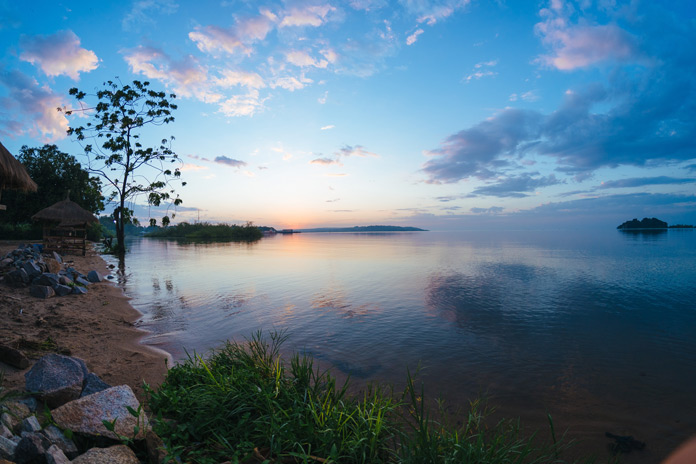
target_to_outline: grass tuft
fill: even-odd
[[[316,369],[310,356],[294,354],[288,363],[281,361],[280,348],[287,337],[284,332],[272,332],[265,338],[258,332],[243,344],[229,342],[206,359],[194,354],[170,370],[164,383],[156,390],[148,388],[149,406],[153,413],[152,425],[167,444],[171,454],[184,462],[203,463],[235,462],[248,463],[272,462],[295,463],[544,463],[561,462],[559,457],[567,445],[553,435],[551,443],[543,444],[534,436],[525,438],[517,421],[502,421],[490,427],[486,420],[487,410],[480,401],[472,402],[462,425],[454,427],[432,418],[425,406],[423,387],[418,388],[409,372],[404,393],[397,396],[388,386],[370,385],[358,396],[348,395],[348,380],[340,386],[330,372]]]

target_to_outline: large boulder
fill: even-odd
[[[89,271],[87,277],[90,282],[95,283],[101,282],[103,279],[101,275],[96,271],[92,270],[93,271]]]
[[[92,437],[104,437],[119,440],[124,437],[143,440],[149,428],[148,420],[138,401],[130,387],[126,385],[117,386],[89,395],[68,403],[52,411],[52,417],[60,429],[69,429],[76,433]],[[113,431],[107,429],[103,421],[110,422],[116,424]],[[128,407],[135,411],[140,410],[139,416],[135,417],[129,412]],[[134,433],[137,427],[138,432]]]
[[[17,445],[14,456],[14,462],[18,464],[32,464],[45,462],[45,452],[51,445],[48,439],[44,436],[38,433],[23,433],[21,439]]]
[[[78,358],[65,356],[57,354],[50,354],[41,358],[25,375],[25,387],[27,391],[34,392],[53,409],[79,397],[82,390],[84,380],[88,372],[84,361]]]
[[[83,454],[71,461],[74,464],[102,464],[106,463],[113,464],[139,464],[139,460],[131,449],[124,445],[118,445],[107,448],[92,448]]]
[[[55,295],[55,292],[52,287],[43,285],[32,285],[30,288],[30,294],[35,297],[45,299],[49,298]]]
[[[100,377],[93,373],[89,373],[86,377],[83,385],[83,389],[81,393],[80,397],[83,397],[89,395],[111,388],[112,386],[103,381]]]

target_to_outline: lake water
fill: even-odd
[[[518,417],[531,428],[545,428],[547,411],[554,417],[555,427],[582,441],[579,449],[608,457],[605,431],[634,436],[648,443],[646,451],[629,453],[623,462],[657,462],[688,436],[696,434],[696,231],[673,230],[652,234],[611,231],[587,232],[509,231],[372,234],[310,234],[278,235],[253,243],[189,244],[151,239],[131,240],[125,268],[116,276],[135,307],[143,314],[141,326],[151,333],[145,341],[171,353],[175,360],[186,358],[186,351],[202,353],[230,339],[242,340],[258,330],[288,329],[287,349],[306,351],[339,373],[349,373],[356,384],[376,380],[402,385],[407,369],[418,369],[428,396],[442,396],[451,406],[465,405],[468,400],[485,394],[503,417]]]

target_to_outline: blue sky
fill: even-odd
[[[174,220],[246,221],[279,227],[382,224],[414,225],[431,228],[614,226],[632,217],[656,216],[671,223],[696,223],[696,4],[689,1],[578,1],[374,0],[200,1],[150,0],[115,2],[0,2],[0,140],[15,155],[21,146],[53,143],[79,158],[81,146],[66,136],[66,128],[84,121],[57,111],[57,107],[72,108],[71,86],[92,94],[105,80],[149,80],[153,87],[177,94],[176,122],[145,133],[153,143],[174,134],[174,149],[183,159],[183,204]],[[162,212],[137,207],[141,221]]]

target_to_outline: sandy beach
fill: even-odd
[[[145,333],[134,326],[140,315],[130,304],[129,300],[115,284],[106,279],[102,282],[90,285],[87,294],[41,299],[29,295],[29,288],[14,288],[0,281],[0,343],[18,348],[33,361],[48,353],[53,352],[79,357],[85,361],[89,369],[111,385],[127,384],[143,399],[143,382],[153,386],[162,383],[167,370],[168,354],[139,343]],[[63,256],[64,260],[77,270],[85,274],[94,269],[106,277],[111,272],[106,263],[95,251],[89,249],[86,256]],[[7,389],[23,390],[25,369],[21,370],[0,362],[0,369],[4,374],[3,386]],[[18,247],[18,242],[0,241],[0,257]]]

